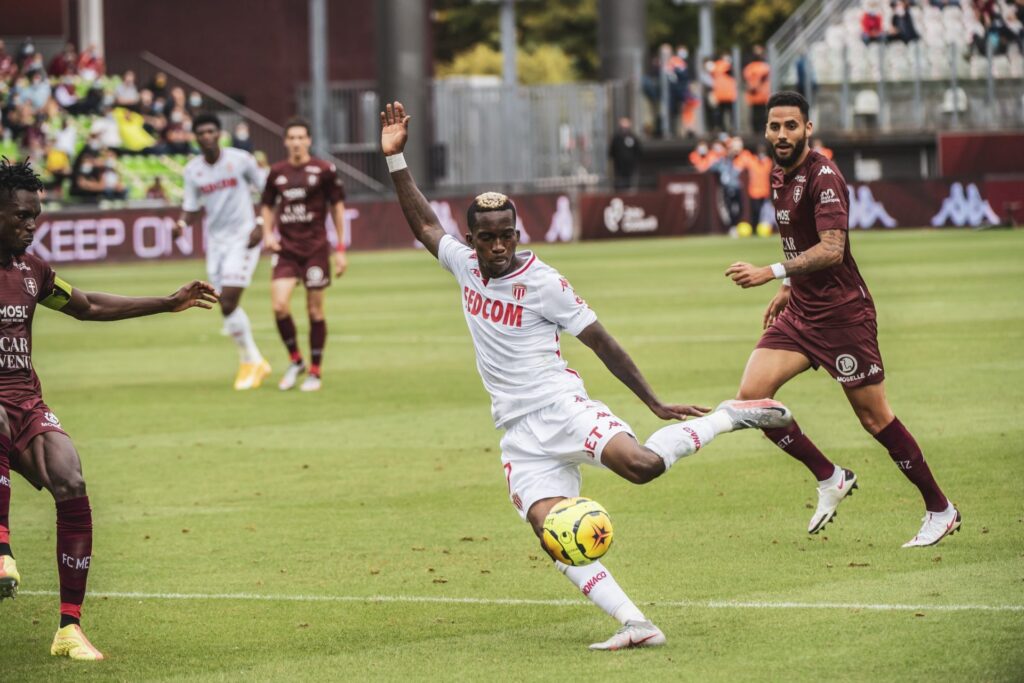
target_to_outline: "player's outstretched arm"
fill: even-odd
[[[738,285],[744,288],[760,286],[778,277],[787,277],[812,273],[840,264],[845,253],[846,235],[845,230],[823,230],[819,234],[820,241],[809,249],[782,263],[783,272],[777,275],[771,266],[758,267],[745,262],[733,263],[724,274],[729,277]]]
[[[599,322],[593,322],[576,337],[596,354],[612,373],[616,377],[636,395],[654,414],[663,419],[684,419],[688,416],[700,416],[709,412],[710,408],[690,405],[667,405],[660,402],[639,369],[629,355]]]
[[[411,117],[406,114],[403,105],[398,101],[386,105],[386,110],[380,113],[381,129],[381,148],[384,155],[391,158],[389,162],[390,174],[404,215],[415,237],[437,258],[440,240],[445,234],[436,215],[430,205],[417,186],[401,155],[408,138],[408,125]]]
[[[63,306],[52,306],[77,319],[91,321],[110,321],[145,316],[159,313],[178,312],[195,307],[209,309],[218,301],[218,296],[211,284],[197,280],[182,287],[174,293],[165,297],[128,297],[99,292],[87,292],[77,289],[72,289],[69,298]]]

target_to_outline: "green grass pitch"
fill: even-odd
[[[22,596],[0,605],[0,680],[526,680],[1019,681],[1024,679],[1024,513],[1020,483],[1024,419],[1024,233],[1020,232],[897,231],[852,234],[855,255],[875,297],[890,401],[920,442],[937,478],[964,513],[963,532],[931,549],[900,550],[921,524],[920,497],[853,416],[838,385],[821,372],[800,376],[780,393],[809,435],[835,460],[856,470],[862,487],[820,537],[805,535],[815,489],[807,471],[754,432],[726,435],[649,486],[635,487],[606,472],[585,469],[584,493],[606,505],[616,525],[616,541],[605,565],[670,639],[664,649],[592,654],[585,645],[609,636],[616,625],[553,570],[508,501],[494,431],[452,279],[424,252],[352,254],[350,273],[330,291],[324,390],[318,395],[282,394],[274,386],[286,363],[269,310],[267,262],[243,301],[276,374],[268,387],[240,395],[230,389],[237,357],[214,312],[196,312],[109,324],[81,323],[41,309],[35,319],[35,359],[47,399],[82,453],[95,522],[94,560],[84,612],[86,632],[109,660],[96,664],[54,660],[47,652],[57,619],[53,501],[14,476],[11,536],[23,577]],[[781,253],[776,240],[691,239],[538,246],[540,256],[566,274],[640,366],[664,400],[712,404],[733,394],[775,285],[743,291],[722,275],[735,259],[770,264]],[[204,271],[197,261],[61,270],[76,287],[132,294],[163,293]],[[589,388],[645,437],[660,423],[573,338],[562,348]],[[305,340],[304,304],[296,297],[297,320]],[[154,594],[199,595],[173,600]]]

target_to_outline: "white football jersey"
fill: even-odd
[[[476,253],[449,234],[440,241],[438,256],[441,265],[453,274],[461,287],[464,315],[475,346],[478,371],[492,400],[492,418],[499,429],[517,418],[551,404],[566,393],[585,393],[582,378],[562,358],[559,340],[563,331],[575,336],[597,320],[597,316],[560,273],[541,261],[531,252],[518,252],[526,258],[525,264],[510,274],[496,279],[486,279],[480,273]]]
[[[252,187],[260,188],[262,175],[254,157],[247,152],[234,148],[221,148],[218,160],[211,166],[202,155],[196,156],[187,163],[184,170],[184,196],[182,206],[183,210],[190,212],[205,208],[207,236],[212,241],[231,241],[237,239],[247,239],[255,226],[255,217]]]

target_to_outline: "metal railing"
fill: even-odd
[[[798,60],[806,46],[822,38],[825,31],[837,15],[860,3],[860,0],[806,0],[784,23],[768,41],[767,46],[768,61],[772,66],[772,91],[780,89],[784,76],[794,69]]]

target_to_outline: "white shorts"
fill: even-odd
[[[501,459],[507,481],[510,500],[524,520],[531,506],[539,500],[554,497],[574,497],[580,494],[582,480],[579,464],[603,467],[600,454],[612,437],[623,432],[635,436],[630,426],[615,416],[605,404],[581,394],[567,394],[548,406],[523,416],[510,425],[500,443],[502,454]]]
[[[234,287],[245,288],[251,284],[253,274],[258,264],[260,252],[259,245],[251,248],[247,246],[248,236],[243,240],[235,240],[228,242],[210,241],[207,245],[207,273],[211,284],[219,291],[224,287]]]

